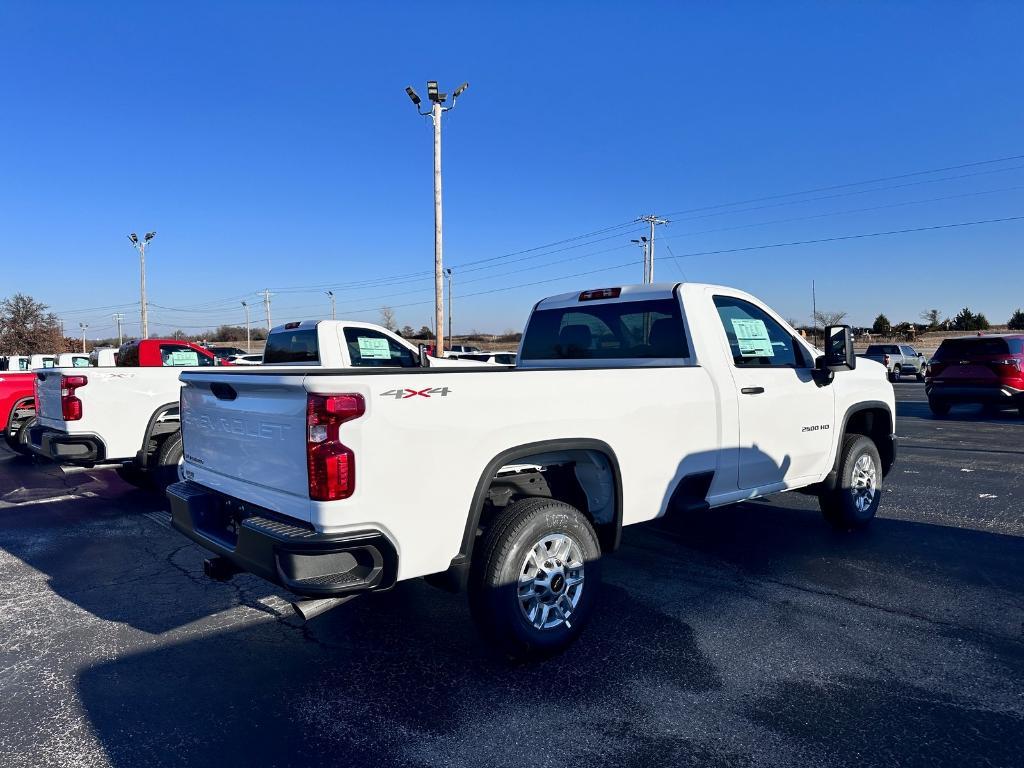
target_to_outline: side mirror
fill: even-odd
[[[425,368],[430,367],[430,357],[427,351],[427,346],[422,343],[418,345],[418,362],[420,367]]]
[[[924,357],[923,353],[922,352],[918,352],[917,355],[917,357]]]
[[[845,367],[852,370],[856,367],[852,329],[846,325],[828,326],[824,330],[825,346],[825,352],[823,362],[824,366],[831,370],[841,367]]]

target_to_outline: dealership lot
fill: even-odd
[[[876,523],[864,534],[838,535],[822,522],[812,499],[795,494],[625,530],[622,550],[605,562],[605,597],[586,635],[565,655],[540,665],[512,667],[486,653],[462,600],[415,581],[356,600],[301,627],[292,617],[285,595],[249,575],[219,584],[202,577],[203,552],[170,529],[160,505],[105,470],[70,472],[0,453],[0,760],[4,765],[285,764],[392,765],[522,765],[613,764],[780,765],[1019,765],[1024,741],[1024,422],[1012,411],[987,416],[974,408],[957,410],[945,421],[930,417],[921,384],[896,383],[900,452]],[[414,503],[413,485],[395,503]]]

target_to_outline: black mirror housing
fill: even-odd
[[[856,357],[854,351],[853,333],[851,327],[847,325],[840,325],[836,326],[827,326],[824,333],[825,343],[825,352],[823,361],[824,367],[830,370],[843,367],[853,370],[856,366]]]

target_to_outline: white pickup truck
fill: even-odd
[[[398,581],[422,576],[440,586],[469,589],[471,611],[488,639],[513,657],[541,656],[561,650],[576,637],[591,613],[599,589],[601,557],[617,548],[622,526],[649,520],[674,510],[705,509],[786,490],[803,489],[818,496],[827,520],[844,530],[868,524],[879,506],[882,480],[895,459],[893,390],[879,364],[855,360],[849,327],[830,327],[826,354],[821,355],[757,298],[733,289],[701,284],[663,284],[586,291],[547,298],[535,306],[521,342],[517,367],[476,366],[459,369],[225,369],[185,372],[182,396],[185,479],[168,489],[174,527],[213,553],[205,571],[217,579],[248,570],[304,598],[293,605],[307,618],[359,592],[388,589]]]
[[[81,355],[67,356],[68,367],[52,368],[37,372],[36,401],[40,403],[35,422],[27,428],[28,449],[58,463],[85,465],[112,464],[126,481],[141,487],[154,487],[161,492],[177,479],[182,457],[179,416],[180,372],[195,367],[212,367],[216,361],[212,353],[191,343],[165,339],[150,339],[125,345],[119,352],[117,367],[81,368]],[[374,325],[349,321],[315,321],[286,324],[273,329],[268,338],[265,356],[268,365],[324,365],[335,367],[421,364],[418,349],[391,332]],[[98,361],[110,362],[114,355],[98,356]],[[452,366],[466,363],[436,361]]]

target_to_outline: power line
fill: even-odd
[[[665,215],[677,215],[712,210],[763,201],[772,200],[846,188],[931,174],[966,168],[1024,159],[1024,154],[1003,157],[901,174],[853,182],[824,186],[796,192],[781,193],[738,201],[694,208],[671,212]]]

